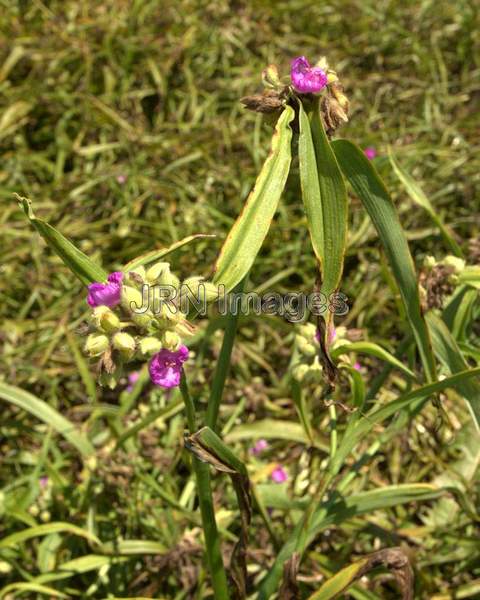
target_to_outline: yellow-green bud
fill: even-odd
[[[37,505],[35,504],[33,504],[29,506],[28,511],[31,516],[36,517],[39,515],[40,511]]]
[[[466,265],[465,260],[462,259],[458,257],[452,255],[448,255],[443,261],[445,265],[449,266],[454,268],[456,274],[460,273],[464,270]]]
[[[109,307],[101,305],[93,309],[93,320],[97,328],[101,329],[107,333],[112,333],[120,329],[121,327],[120,319],[118,317]]]
[[[122,286],[121,303],[123,308],[127,311],[131,313],[138,314],[144,314],[138,311],[142,310],[143,303],[143,295],[139,290],[134,288],[130,286]]]
[[[309,369],[308,365],[304,364],[299,364],[292,369],[292,374],[295,380],[296,379],[298,382],[302,382],[307,374],[309,370]]]
[[[109,346],[109,340],[107,336],[103,334],[90,334],[87,338],[85,345],[85,351],[89,356],[93,357],[101,355]]]
[[[146,272],[146,280],[150,283],[155,283],[160,276],[164,270],[169,269],[169,262],[158,262],[149,268]]]
[[[308,341],[312,341],[315,339],[316,333],[317,330],[315,325],[312,323],[306,323],[298,327],[298,335],[302,336]]]
[[[299,351],[306,356],[313,356],[318,352],[313,342],[313,337],[312,341],[308,341],[305,337],[301,336],[297,336],[296,340]]]
[[[167,330],[163,333],[162,338],[163,347],[173,352],[178,350],[181,344],[181,338],[176,332]]]
[[[141,354],[145,356],[150,356],[158,352],[162,349],[162,342],[158,338],[151,336],[144,338],[140,340],[139,345],[139,349]]]
[[[43,522],[47,522],[50,521],[51,517],[51,515],[50,511],[46,510],[43,510],[40,514],[40,518]]]
[[[191,294],[200,301],[212,302],[218,299],[218,287],[212,282],[205,281],[203,277],[198,276],[194,276],[183,281],[182,286],[182,294]]]
[[[264,86],[269,87],[275,89],[281,86],[281,83],[277,67],[273,64],[269,64],[262,72],[262,79]]]
[[[437,262],[435,258],[433,256],[427,255],[424,260],[424,268],[430,270],[434,268],[436,266]]]
[[[136,345],[135,341],[133,337],[127,333],[119,332],[114,335],[112,339],[112,344],[115,349],[118,350],[123,360],[127,361],[131,359],[135,351]]]
[[[1,560],[0,561],[0,574],[7,574],[11,572],[12,571],[12,567],[11,566],[8,562]]]

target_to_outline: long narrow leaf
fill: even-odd
[[[106,281],[108,273],[95,263],[76,247],[58,231],[45,221],[37,218],[34,213],[30,201],[25,198],[18,197],[20,206],[24,211],[27,217],[31,223],[44,239],[51,248],[55,251],[65,264],[80,280],[85,285],[95,281]]]
[[[241,213],[229,233],[223,245],[215,267],[214,282],[219,285],[223,284],[228,292],[247,275],[257,255],[266,236],[275,213],[288,176],[291,159],[291,144],[292,132],[290,124],[294,117],[294,111],[292,107],[286,106],[278,121],[272,141],[271,150],[256,181],[254,188],[250,194]]]
[[[436,368],[428,330],[421,308],[416,274],[406,237],[401,226],[395,207],[382,181],[371,163],[360,149],[352,143],[346,140],[336,140],[332,145],[338,161],[343,172],[353,189],[364,205],[378,233],[399,288],[409,321],[413,331],[428,381],[436,381]]]
[[[94,453],[94,448],[85,435],[72,423],[56,410],[43,401],[28,392],[17,387],[0,382],[0,397],[14,405],[30,413],[51,427],[66,439],[85,457]]]
[[[432,338],[433,348],[436,355],[441,362],[448,370],[452,374],[466,370],[470,367],[462,354],[454,338],[448,329],[444,321],[433,313],[429,312],[426,317]],[[475,424],[477,428],[480,428],[480,380],[473,379],[463,382],[461,382],[456,386],[459,392],[467,402]]]
[[[347,238],[347,225],[348,211],[346,187],[336,159],[324,130],[318,107],[314,111],[310,122],[301,102],[299,101],[299,117],[300,131],[298,148],[302,193],[312,245],[316,256],[320,264],[322,280],[322,291],[328,296],[338,289],[342,272]]]

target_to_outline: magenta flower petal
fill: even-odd
[[[268,442],[264,439],[259,439],[251,449],[252,454],[257,455],[258,455],[262,452],[268,448]]]
[[[182,366],[184,362],[188,359],[189,352],[187,347],[183,345],[175,352],[163,349],[152,357],[149,366],[149,370],[151,381],[156,385],[166,388],[170,388],[178,386],[180,382]]]
[[[271,479],[276,483],[281,483],[285,482],[288,478],[287,472],[280,466],[278,466],[272,471],[271,475]]]
[[[354,369],[358,371],[362,370],[361,369],[361,365],[360,362],[356,361],[353,366]]]
[[[300,93],[306,94],[309,93],[316,93],[322,90],[327,84],[327,76],[323,69],[316,67],[312,67],[306,57],[301,56],[292,60],[291,65],[291,80],[294,88]]]
[[[366,147],[364,151],[365,156],[370,160],[373,160],[377,155],[376,149],[373,147]]]
[[[103,305],[110,307],[117,305],[120,301],[123,273],[119,272],[113,272],[108,277],[108,283],[104,283],[94,282],[88,286],[88,292],[87,301],[90,306],[95,307]]]

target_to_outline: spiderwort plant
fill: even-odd
[[[348,121],[349,102],[336,73],[324,58],[312,65],[304,55],[291,59],[290,74],[283,78],[274,64],[263,71],[264,92],[241,99],[246,108],[277,118],[270,151],[241,213],[220,250],[209,287],[213,295],[220,284],[229,292],[244,285],[274,218],[292,163],[292,152],[297,150],[302,195],[314,262],[319,274],[310,289],[328,300],[314,321],[297,328],[291,363],[292,395],[308,440],[315,446],[315,434],[303,389],[313,384],[329,405],[330,446],[322,478],[312,493],[306,510],[283,545],[257,590],[248,590],[246,551],[252,504],[258,509],[269,533],[272,529],[260,501],[252,502],[248,471],[217,434],[219,412],[237,326],[237,317],[229,314],[222,347],[210,388],[207,415],[200,415],[189,391],[185,370],[190,356],[189,339],[193,329],[182,310],[136,311],[133,307],[142,305],[142,285],[160,282],[176,287],[181,283],[167,262],[154,262],[172,251],[167,249],[162,256],[136,259],[120,270],[108,274],[47,223],[35,216],[28,200],[21,199],[21,205],[31,223],[86,286],[91,330],[85,342],[85,351],[98,366],[99,382],[114,388],[125,373],[125,364],[136,368],[146,361],[152,384],[166,390],[178,387],[183,397],[189,432],[185,446],[193,452],[192,465],[196,479],[208,567],[215,599],[244,598],[252,591],[258,591],[258,600],[266,600],[278,590],[282,574],[294,551],[299,560],[320,530],[328,508],[324,496],[335,491],[335,485],[344,492],[355,475],[341,470],[353,449],[375,425],[395,415],[400,408],[415,403],[417,410],[434,394],[460,381],[475,418],[480,421],[480,388],[473,384],[466,386],[463,380],[472,376],[444,324],[436,315],[425,317],[412,258],[394,206],[370,159],[361,149],[346,140],[331,140],[339,127]],[[376,229],[397,284],[424,373],[411,370],[380,346],[366,342],[346,341],[340,327],[336,327],[329,300],[340,288],[347,239],[348,205],[346,181],[361,200]],[[361,352],[375,356],[404,372],[418,386],[385,406],[375,407],[363,416],[366,396],[360,363],[354,357]],[[222,555],[212,495],[209,465],[230,475],[239,505],[241,531],[227,572]],[[349,375],[353,415],[340,439],[337,431],[335,401],[338,379],[344,370]],[[437,364],[432,348],[431,331],[439,359],[449,367],[451,376],[437,382]],[[285,466],[277,465],[270,473],[275,483],[289,483]],[[256,457],[267,448],[262,439],[251,450]],[[295,135],[299,144],[292,144]],[[351,353],[348,360],[340,358]]]

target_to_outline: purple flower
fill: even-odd
[[[327,84],[327,76],[323,69],[316,67],[312,67],[305,56],[301,56],[292,60],[291,65],[291,79],[293,86],[298,92],[303,94],[320,92]]]
[[[117,305],[120,301],[122,280],[123,276],[123,272],[113,272],[108,277],[108,283],[104,283],[94,282],[88,286],[88,294],[87,301],[90,306],[95,307],[102,305],[110,307]]]
[[[132,371],[128,376],[128,384],[126,388],[127,392],[131,392],[133,389],[134,384],[139,380],[140,375],[138,371]]]
[[[271,479],[276,483],[281,483],[285,482],[288,478],[288,476],[285,470],[281,466],[278,466],[272,471],[271,475]]]
[[[170,388],[178,386],[180,382],[182,366],[184,362],[188,359],[189,353],[188,348],[182,344],[177,351],[173,352],[166,349],[163,349],[152,357],[149,366],[149,371],[151,379],[154,384],[166,388]]]
[[[373,147],[366,147],[364,151],[365,156],[370,160],[372,160],[376,157],[377,153],[375,148]]]
[[[361,369],[361,364],[357,361],[356,361],[353,366],[354,369],[358,371],[362,370]]]
[[[45,489],[47,487],[49,480],[48,476],[41,476],[39,479],[39,485],[41,489]]]
[[[259,439],[251,449],[251,453],[255,455],[259,455],[260,453],[268,448],[268,442],[264,439]]]
[[[126,175],[122,174],[119,174],[116,179],[119,184],[122,185],[126,183],[127,179]]]

